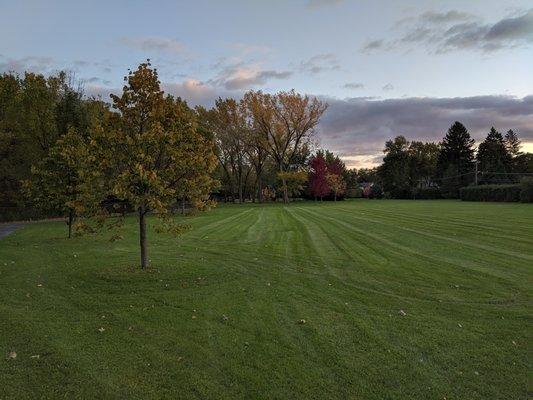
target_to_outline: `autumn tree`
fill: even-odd
[[[328,173],[326,177],[326,180],[334,196],[334,201],[337,201],[337,197],[340,195],[344,194],[346,190],[346,184],[342,176],[343,175],[332,173]]]
[[[244,131],[244,149],[252,166],[253,166],[255,174],[255,185],[257,196],[259,203],[263,203],[263,175],[266,164],[268,160],[268,154],[265,141],[260,129],[250,113],[244,100],[241,100],[239,107],[240,112],[245,121],[246,127]]]
[[[304,190],[304,186],[308,179],[308,175],[306,171],[301,170],[299,171],[285,171],[277,173],[278,178],[281,182],[280,188],[281,188],[283,194],[291,197],[295,197],[299,195]]]
[[[331,192],[331,188],[328,184],[327,177],[327,165],[325,160],[322,154],[318,154],[310,158],[309,165],[310,170],[309,175],[309,190],[311,195],[322,200],[324,196],[326,196]]]
[[[99,126],[90,132],[88,140],[81,146],[73,148],[82,161],[78,172],[81,183],[80,211],[92,215],[98,215],[103,219],[110,215],[100,207],[104,197],[112,197],[126,201],[135,209],[138,217],[142,269],[148,267],[146,216],[150,211],[163,220],[162,226],[173,232],[179,232],[182,227],[173,224],[170,218],[170,208],[178,196],[193,194],[198,203],[205,204],[212,181],[209,176],[216,164],[212,139],[199,129],[195,114],[189,110],[181,99],[165,96],[161,89],[157,72],[148,61],[139,65],[138,69],[124,78],[125,84],[121,95],[112,95],[114,112],[110,112]],[[187,193],[182,192],[183,187],[187,188]]]
[[[250,172],[250,165],[247,152],[249,132],[249,127],[241,108],[236,100],[230,98],[224,99],[219,98],[215,103],[215,107],[211,110],[207,111],[199,107],[198,111],[207,129],[211,131],[214,135],[216,146],[216,155],[224,174],[232,195],[237,194],[240,203],[244,203],[244,191]]]
[[[244,97],[245,106],[255,122],[257,128],[262,136],[265,149],[272,158],[276,164],[283,192],[283,199],[286,204],[289,200],[289,191],[285,173],[294,170],[294,163],[302,153],[302,149],[309,148],[311,136],[327,106],[316,98],[300,95],[293,90],[288,92],[280,92],[274,95],[266,94],[260,91],[251,91],[246,93]]]

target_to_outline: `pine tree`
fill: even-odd
[[[486,138],[479,146],[477,155],[477,159],[479,163],[479,167],[485,182],[506,179],[507,177],[501,174],[510,171],[511,157],[506,146],[504,139],[501,133],[497,131],[492,127]]]
[[[515,157],[521,154],[520,150],[521,146],[521,142],[516,133],[511,129],[506,133],[504,140],[505,146],[510,156],[514,158]]]
[[[468,185],[473,181],[474,163],[474,142],[465,126],[459,122],[457,120],[449,129],[441,144],[441,150],[438,157],[437,166],[438,174],[441,180],[441,185],[446,188],[444,195],[448,197],[457,197],[460,187]]]

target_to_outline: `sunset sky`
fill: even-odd
[[[320,145],[339,153],[351,167],[371,166],[378,162],[385,140],[400,134],[415,140],[439,140],[455,120],[463,122],[477,140],[483,138],[492,126],[503,132],[511,128],[518,132],[528,150],[533,152],[533,4],[531,0],[405,1],[294,0],[244,1],[16,1],[0,0],[0,72],[29,70],[49,74],[61,69],[73,71],[84,83],[86,94],[108,97],[109,93],[120,89],[123,75],[148,57],[157,68],[166,91],[183,97],[192,105],[212,105],[217,96],[239,98],[247,89],[259,89],[269,92],[292,89],[323,98],[330,105],[316,133]]]

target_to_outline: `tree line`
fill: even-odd
[[[459,122],[453,123],[441,143],[410,142],[401,135],[385,143],[383,164],[373,169],[348,169],[339,157],[326,149],[317,149],[313,134],[328,105],[318,99],[292,91],[270,94],[259,91],[248,91],[241,100],[219,98],[212,109],[201,107],[192,108],[180,98],[165,94],[161,89],[157,72],[148,61],[126,75],[121,95],[111,95],[111,103],[84,96],[83,87],[64,71],[49,77],[28,72],[21,76],[10,73],[0,75],[0,211],[2,220],[60,216],[66,216],[69,238],[73,232],[94,231],[104,226],[120,225],[126,212],[134,212],[138,217],[142,267],[147,265],[146,214],[151,213],[159,217],[158,229],[177,233],[187,227],[175,223],[171,215],[177,208],[202,209],[210,206],[215,199],[236,202],[277,200],[287,203],[291,197],[305,197],[318,200],[365,196],[372,197],[411,198],[415,191],[437,191],[446,197],[456,197],[460,188],[469,184],[512,179],[515,173],[532,172],[532,154],[521,154],[519,137],[510,129],[504,136],[493,128],[476,151],[468,130]],[[473,175],[476,163],[482,173]]]
[[[385,143],[383,163],[376,170],[375,183],[384,194],[391,198],[412,198],[418,193],[426,192],[434,196],[449,198],[458,198],[461,187],[493,183],[513,183],[525,175],[533,173],[533,154],[520,152],[521,143],[517,134],[511,129],[504,135],[492,127],[485,138],[476,149],[474,140],[464,125],[456,121],[449,129],[440,143],[409,141],[403,136],[399,136]]]

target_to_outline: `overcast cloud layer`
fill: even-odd
[[[319,135],[322,145],[336,151],[349,160],[358,155],[358,161],[375,162],[380,159],[380,153],[386,140],[398,135],[405,135],[409,140],[440,141],[452,123],[457,120],[462,122],[469,130],[474,138],[478,141],[484,138],[492,126],[504,133],[511,128],[525,141],[533,141],[533,95],[520,99],[508,96],[483,96],[459,98],[411,98],[378,100],[355,98],[342,100],[336,99],[326,99],[330,105],[319,126]]]

